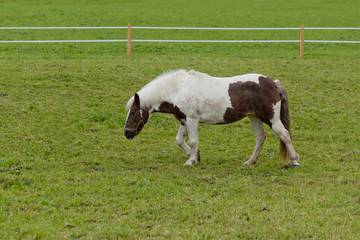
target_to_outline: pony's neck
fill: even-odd
[[[178,77],[175,72],[170,72],[172,73],[167,73],[160,76],[141,89],[138,93],[140,97],[141,108],[148,109],[152,110],[157,108],[164,102],[172,102],[176,91],[178,83],[177,84]]]
[[[148,89],[142,90],[138,92],[140,99],[141,108],[144,109],[150,110],[155,108],[159,106],[161,103],[165,101],[166,97],[161,90],[151,91],[149,87]]]

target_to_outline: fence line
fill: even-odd
[[[153,39],[132,39],[131,42],[152,42],[175,43],[300,43],[300,40],[169,40],[157,39],[159,40]],[[110,40],[12,40],[8,41],[4,40],[4,41],[0,40],[0,43],[90,43],[113,42],[127,42],[127,39],[112,39]],[[348,41],[326,40],[304,40],[305,43],[360,43],[360,41]]]
[[[87,43],[106,42],[126,42],[129,40],[125,39],[113,39],[109,40],[14,40],[6,41],[8,40],[0,41],[0,43]]]
[[[136,26],[132,26],[129,22],[128,26],[119,26],[77,27],[0,27],[0,30],[56,30],[65,29],[69,30],[93,29],[128,29],[127,39],[92,40],[0,40],[0,43],[89,43],[112,42],[127,42],[127,55],[130,59],[131,53],[131,42],[154,42],[177,43],[300,43],[300,58],[304,58],[304,43],[360,43],[360,41],[328,40],[304,40],[304,30],[360,30],[360,27],[304,27],[303,25],[300,27],[265,28],[233,28],[211,27],[156,27]],[[236,30],[241,31],[245,30],[254,31],[295,30],[300,31],[300,40],[172,40],[150,39],[131,39],[131,29],[141,29],[164,30]]]
[[[169,30],[300,30],[300,27],[291,27],[271,28],[233,28],[211,27],[158,27],[136,26],[132,26],[131,29],[146,29]],[[40,30],[45,29],[49,30],[72,29],[128,29],[128,26],[90,26],[88,27],[0,27],[0,30]],[[305,30],[360,30],[360,27],[304,27]]]

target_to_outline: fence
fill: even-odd
[[[0,27],[0,30],[41,30],[78,29],[127,29],[127,39],[90,40],[0,40],[0,43],[80,43],[113,42],[127,42],[127,56],[131,58],[131,42],[155,42],[178,43],[300,43],[300,58],[304,58],[304,43],[360,43],[360,41],[316,40],[305,40],[304,34],[304,30],[360,30],[360,28],[356,27],[304,27],[303,25],[300,27],[267,28],[227,28],[195,27],[150,27],[132,26],[129,22],[128,26],[118,26],[96,27]],[[171,40],[149,39],[131,39],[131,29],[175,30],[206,30],[229,31],[270,31],[293,30],[300,31],[300,39],[296,40]]]

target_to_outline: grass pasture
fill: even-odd
[[[133,44],[133,57],[127,60],[125,44],[0,44],[0,239],[360,239],[360,109],[360,75],[359,44],[305,44],[305,60],[299,60],[299,44]],[[289,95],[294,145],[301,156],[299,168],[288,168],[279,159],[279,139],[266,127],[267,137],[257,165],[243,168],[241,164],[249,158],[255,145],[255,141],[249,120],[218,126],[200,125],[199,135],[200,163],[197,167],[183,167],[187,157],[174,141],[179,124],[173,116],[165,114],[154,114],[140,135],[131,142],[125,139],[122,131],[126,117],[125,104],[131,95],[163,71],[176,68],[194,69],[216,76],[230,76],[252,72],[261,73],[273,79],[281,79]],[[135,26],[244,27],[297,27],[303,24],[310,27],[359,27],[358,1],[264,1],[260,0],[190,1],[111,1],[81,0],[41,1],[5,0],[0,2],[0,21],[3,26],[120,26],[130,22]],[[0,40],[13,39],[59,39],[120,38],[127,32],[31,31],[0,31]],[[231,39],[239,37],[234,33],[223,35],[206,31],[198,34],[171,32],[134,32],[136,38],[164,38]],[[336,40],[359,40],[359,33],[351,31],[335,32],[308,32],[305,38]],[[258,32],[242,32],[240,38],[274,39],[298,38],[298,33],[285,32],[277,34]]]
[[[360,232],[359,126],[358,93],[360,89],[358,61],[279,60],[219,59],[208,58],[196,59],[155,59],[148,60],[82,60],[2,61],[1,84],[0,196],[1,210],[0,220],[1,238],[80,238],[89,239],[190,238],[195,239],[228,238],[274,238],[357,239]],[[203,159],[198,167],[182,167],[187,158],[175,142],[178,123],[172,115],[155,114],[142,133],[131,143],[122,136],[122,129],[126,116],[124,105],[131,94],[157,75],[164,67],[167,68],[195,68],[215,75],[228,76],[236,72],[266,72],[269,77],[281,79],[289,92],[291,107],[294,144],[302,157],[300,168],[286,169],[278,159],[278,140],[267,127],[267,137],[258,165],[245,168],[240,167],[250,155],[255,143],[249,121],[245,120],[231,125],[216,126],[200,125],[200,147]]]

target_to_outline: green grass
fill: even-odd
[[[360,89],[359,48],[358,44],[305,44],[305,60],[298,60],[299,52],[297,44],[133,44],[133,58],[126,59],[126,44],[0,44],[0,239],[360,239],[360,160],[359,95]],[[194,69],[216,76],[230,76],[252,72],[261,73],[273,79],[279,78],[288,90],[292,120],[293,143],[302,157],[300,168],[285,168],[286,163],[279,161],[279,139],[266,126],[267,137],[257,165],[243,168],[241,164],[250,157],[255,143],[249,120],[221,126],[200,125],[199,137],[202,161],[195,167],[183,167],[187,157],[174,141],[179,124],[172,115],[154,114],[142,133],[133,141],[126,140],[122,131],[126,116],[125,105],[128,99],[145,84],[164,71],[177,68]],[[296,27],[300,26],[359,27],[359,7],[357,1],[215,1],[40,1],[7,1],[0,2],[0,21],[2,26],[114,26],[125,25],[129,22],[136,26],[268,27]],[[298,33],[243,32],[219,33],[210,32],[146,31],[133,31],[133,38],[242,39],[298,39]],[[80,39],[123,38],[127,31],[6,31],[0,30],[0,40],[13,39]],[[359,40],[359,33],[352,31],[306,31],[306,39]]]
[[[358,239],[360,230],[359,157],[359,101],[359,61],[343,60],[256,60],[233,58],[173,58],[153,58],[125,60],[73,60],[1,61],[0,126],[0,192],[1,213],[0,218],[0,238],[70,238],[74,239],[121,238],[131,239],[148,238],[203,239],[210,238],[271,238]],[[154,114],[142,133],[131,143],[123,137],[122,130],[126,115],[124,104],[133,93],[163,70],[175,68],[194,68],[220,77],[249,72],[262,72],[273,78],[280,78],[289,92],[294,143],[302,158],[300,168],[284,169],[285,164],[278,160],[278,138],[266,127],[267,137],[258,165],[245,168],[240,167],[249,157],[255,144],[254,137],[248,120],[229,125],[218,126],[200,125],[200,147],[203,159],[198,167],[182,167],[187,158],[175,142],[178,123],[172,115]]]

